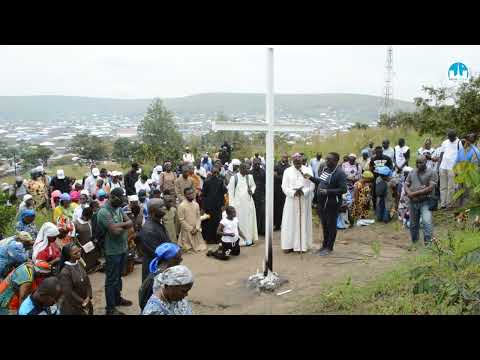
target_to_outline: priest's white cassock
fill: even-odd
[[[255,192],[256,186],[252,175],[242,176],[239,172],[230,179],[228,186],[229,205],[233,206],[235,208],[237,217],[239,222],[239,227],[246,238],[245,240],[253,243],[258,242],[258,236],[255,205],[252,196],[248,194],[248,185],[250,188],[252,194]],[[244,239],[240,239],[240,246],[251,245],[245,243]],[[237,177],[237,181],[235,181],[235,177]],[[247,176],[248,178],[248,184],[247,183]]]
[[[292,165],[283,173],[282,189],[286,196],[282,219],[281,234],[281,247],[285,250],[292,249],[295,251],[307,251],[311,248],[313,243],[312,232],[312,203],[315,186],[310,180],[305,179],[302,173],[312,175],[311,170],[303,165],[301,168],[302,174]],[[304,195],[300,197],[294,197],[297,188],[302,188]]]

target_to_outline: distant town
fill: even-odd
[[[25,120],[21,122],[7,120],[0,124],[0,135],[6,144],[14,146],[24,141],[30,144],[50,147],[58,157],[64,155],[68,149],[68,143],[75,135],[83,133],[110,138],[128,138],[135,139],[139,122],[143,119],[144,114],[132,115],[111,114],[107,115],[90,114],[78,116],[59,117],[56,122],[46,124],[40,121],[31,121]],[[276,119],[278,123],[301,124],[309,124],[315,126],[317,130],[316,134],[326,134],[338,131],[347,131],[354,123],[342,119],[342,114],[334,111],[327,113],[320,113],[318,118],[308,117],[301,117],[291,114],[279,114]],[[217,120],[218,114],[174,114],[174,119],[178,126],[179,131],[185,136],[192,134],[205,134],[212,130],[212,121]],[[225,114],[233,122],[240,122],[255,123],[264,121],[264,114],[253,114],[242,113],[238,114]],[[299,134],[289,134],[292,141],[304,137]]]

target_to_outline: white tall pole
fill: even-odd
[[[267,126],[266,137],[266,190],[265,225],[265,264],[264,273],[266,277],[269,270],[273,270],[272,248],[273,232],[273,219],[274,197],[274,112],[274,55],[273,48],[267,48],[267,83],[266,106],[266,122]]]

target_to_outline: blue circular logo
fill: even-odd
[[[448,76],[449,80],[454,80],[454,81],[458,80],[463,81],[468,80],[468,79],[470,75],[469,71],[466,65],[460,62],[459,62],[452,64],[449,68],[448,72]]]

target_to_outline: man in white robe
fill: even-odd
[[[293,157],[293,165],[284,171],[282,183],[282,189],[286,196],[286,199],[283,212],[281,234],[281,246],[285,253],[294,252],[306,252],[311,248],[313,243],[312,234],[312,202],[315,185],[309,180],[305,179],[304,175],[308,174],[312,175],[311,171],[306,167],[302,165],[302,156],[296,153]]]
[[[244,163],[239,166],[239,172],[232,176],[228,184],[229,205],[233,206],[236,210],[237,217],[239,222],[239,227],[246,239],[240,239],[240,246],[248,246],[258,241],[258,236],[256,216],[256,211],[253,197],[256,187],[253,176],[247,173],[246,165]]]

